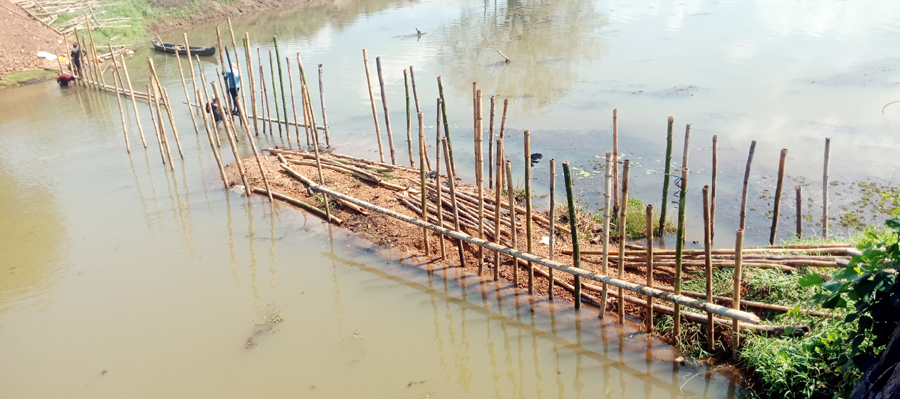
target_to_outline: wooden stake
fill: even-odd
[[[287,111],[285,91],[282,68],[280,61],[280,52],[277,39],[277,36],[273,35],[273,41],[275,49],[276,60],[278,60],[278,73],[280,85],[282,102],[282,109],[286,120],[287,118]],[[274,73],[273,75],[273,81],[274,79]],[[287,130],[287,127],[284,129]],[[277,109],[277,102],[276,107]]]
[[[795,186],[796,196],[796,234],[798,240],[802,240],[802,207],[801,196],[802,198],[801,186],[797,185],[799,186]]]
[[[549,225],[549,259],[553,260],[555,256],[554,252],[555,234],[555,206],[555,159],[550,159],[549,163],[550,173],[549,196],[549,215],[551,222]],[[548,271],[549,275],[549,283],[548,296],[551,301],[554,297],[554,282],[553,269],[550,267]],[[494,231],[499,231],[499,211],[496,217],[497,223]],[[498,146],[500,145],[501,141],[498,141]],[[499,193],[499,188],[497,190]]]
[[[711,211],[709,190],[709,186],[704,186],[702,190],[703,202],[704,232],[705,277],[706,279],[706,302],[713,302],[712,281],[711,231],[712,233],[711,222]],[[715,347],[713,313],[707,312],[707,349],[711,354]]]
[[[228,18],[228,24],[235,56],[234,62],[237,66],[237,73],[239,77],[244,77],[238,54],[238,50],[232,24],[230,18]],[[250,129],[246,112],[246,95],[245,90],[239,90],[241,95],[240,100],[240,112],[242,121],[246,130]],[[249,73],[252,74],[252,70],[248,69]],[[248,61],[249,63],[249,56]]]
[[[153,91],[153,100],[151,105],[155,105],[156,109],[156,125],[158,128],[160,143],[165,145],[166,153],[167,157],[164,155],[164,164],[167,161],[172,171],[174,171],[174,164],[169,144],[168,143],[164,126],[162,114],[158,89],[152,78],[151,80],[151,84]]]
[[[405,68],[403,71],[404,75],[404,79],[406,99],[407,140],[409,153],[410,166],[413,167],[415,166],[413,155],[411,131],[411,119],[410,98],[408,76],[408,72]],[[440,110],[438,110],[438,131],[440,131],[440,122],[441,116]],[[437,156],[439,158],[441,150],[439,144],[436,149]],[[438,144],[440,142],[440,138],[438,135],[437,142]],[[436,159],[439,170],[439,159]],[[438,98],[439,106],[442,99]]]
[[[231,131],[232,127],[228,118],[223,118],[223,121],[228,139],[234,155],[244,187],[244,190],[247,196],[249,202],[251,192],[251,188],[247,180],[241,157],[240,155],[234,139],[234,133]],[[211,82],[213,90],[213,94],[215,98],[219,98],[219,89],[216,85],[221,86],[221,82]],[[219,103],[222,103],[220,99]]]
[[[782,149],[780,158],[778,175],[773,211],[773,219],[769,241],[770,245],[774,245],[777,231],[778,221],[780,213],[780,207],[783,188],[784,174],[785,163],[788,149]]]
[[[138,126],[141,139],[144,148],[147,148],[147,145],[142,127],[140,120],[140,116],[137,109],[136,100],[134,95],[131,95],[131,100],[136,120]],[[121,59],[122,69],[125,75],[125,79],[128,86],[129,92],[134,93],[129,75],[125,63],[124,55],[120,55]]]
[[[93,37],[92,31],[90,23],[85,14],[85,18],[88,32],[91,42],[91,49],[95,63],[97,68],[97,72],[99,80],[102,85],[102,88],[106,86],[104,77],[103,76],[102,69],[100,69],[100,65],[96,50],[95,41]]]
[[[675,256],[676,265],[674,283],[674,287],[675,293],[680,295],[681,291],[683,264],[683,259],[682,254],[684,245],[685,213],[687,187],[689,171],[685,164],[683,163],[679,202],[678,217],[678,228],[677,228]],[[680,305],[674,305],[675,312],[673,332],[676,340],[680,339],[681,326],[680,314]],[[623,254],[624,250],[619,252]]]
[[[188,101],[188,107],[189,111],[196,134],[199,135],[199,130],[194,113],[194,107],[191,106],[190,99],[190,95],[187,87],[186,82],[183,71],[183,68],[177,47],[175,49],[177,62],[183,87],[185,93],[186,101]]]
[[[830,138],[826,138],[825,141],[824,166],[823,177],[823,206],[822,229],[823,238],[827,238],[829,233],[828,230],[828,193],[829,175],[830,153]]]
[[[319,82],[320,99],[323,117],[324,130],[326,142],[326,147],[331,148],[330,142],[329,125],[327,121],[327,117],[325,105],[324,91],[323,78],[323,64],[318,64]]]
[[[436,160],[435,197],[436,195],[438,224],[443,227],[443,196],[441,192],[441,150],[440,145],[441,139],[440,135],[441,131],[441,114],[440,110],[441,106],[441,101],[439,97],[437,100],[436,121],[436,143],[437,143],[435,151]],[[446,259],[445,244],[444,234],[438,234],[439,240],[441,259]],[[408,140],[410,147],[411,149],[411,140]],[[409,104],[407,94],[407,105]],[[405,70],[403,74],[407,74]],[[410,111],[408,107],[406,111]],[[499,237],[498,233],[495,237]]]
[[[421,112],[419,102],[416,83],[414,75],[414,71],[413,66],[409,66],[409,71],[410,79],[412,87],[414,100],[416,108],[416,113]],[[427,169],[430,171],[432,170],[430,159],[427,152],[425,154],[425,160]],[[446,118],[446,113],[444,113],[444,118]],[[444,97],[441,97],[442,102]],[[452,146],[451,148],[451,154],[452,152]],[[455,174],[455,168],[454,171]]]
[[[128,138],[127,129],[127,125],[124,110],[122,106],[121,93],[120,95],[119,89],[120,85],[116,78],[118,74],[118,69],[116,66],[116,74],[113,74],[113,81],[116,92],[116,96],[121,119],[123,126],[123,132],[127,151],[130,155],[130,146]],[[116,61],[114,55],[112,59],[115,64]],[[110,51],[112,53],[111,45],[109,45]],[[121,86],[124,87],[124,82]]]
[[[665,160],[665,166],[663,187],[662,200],[662,204],[660,210],[660,217],[658,234],[662,237],[665,233],[665,225],[667,205],[669,185],[670,181],[673,135],[674,117],[670,116],[668,117],[667,132],[667,146]]]
[[[482,92],[479,90],[476,95],[476,123],[474,139],[476,186],[476,191],[478,198],[478,237],[484,240],[484,196],[483,190],[484,186],[483,143],[483,134],[481,113],[482,111]],[[478,272],[479,276],[483,274],[484,262],[484,249],[479,247],[478,254]]]
[[[310,136],[312,136],[314,153],[315,154],[317,170],[318,170],[319,182],[323,187],[325,183],[324,178],[319,150],[318,136],[314,134]],[[338,220],[332,215],[330,208],[329,199],[328,195],[324,192],[322,192],[325,207],[326,217],[326,221],[340,223],[342,222]],[[306,98],[302,96],[304,94],[302,92],[300,97]],[[299,52],[298,54],[298,60],[299,58]],[[301,81],[301,86],[303,83]]]
[[[200,77],[201,81],[201,85],[203,88],[204,97],[206,101],[206,104],[211,104],[211,97],[208,90],[205,75],[201,73]],[[212,124],[212,131],[217,147],[221,146],[221,142],[219,136],[219,129],[218,124],[212,116],[211,126]],[[206,110],[206,105],[205,104],[202,111],[205,113],[209,113]],[[199,56],[198,58],[198,65],[199,63]]]
[[[580,269],[580,255],[575,207],[573,188],[569,162],[563,162],[564,177],[566,192],[570,226],[572,239],[573,253],[573,267]],[[580,309],[582,305],[581,300],[581,277],[576,275],[574,281],[575,293],[574,291],[575,308]],[[619,307],[623,307],[621,301]]]
[[[733,285],[733,309],[740,310],[740,294],[742,278],[742,251],[744,235],[744,229],[737,229],[736,235],[735,254],[735,261]],[[739,322],[736,318],[733,322],[732,341],[733,359],[737,360],[739,353],[739,341],[740,337],[739,326]]]
[[[530,130],[524,130],[525,170],[525,195],[526,217],[526,236],[527,253],[533,253],[533,237],[532,216],[533,212],[532,205],[531,174],[531,163]],[[534,294],[534,279],[533,262],[527,262],[528,272],[528,288],[530,296]]]
[[[418,113],[419,133],[419,163],[420,171],[421,193],[422,221],[427,222],[427,187],[425,183],[426,176],[424,157],[426,150],[424,143],[425,142],[424,129],[424,115],[420,112]],[[426,260],[430,257],[430,251],[428,239],[428,230],[423,227],[423,242]]]
[[[613,109],[613,153],[615,162],[613,165],[613,197],[614,207],[613,211],[617,213],[620,205],[620,202],[618,198],[619,186],[618,163],[619,156],[618,155],[618,134],[617,113],[617,109]],[[620,306],[621,308],[621,301]]]
[[[511,248],[518,251],[517,242],[517,226],[515,204],[515,191],[512,182],[511,165],[510,161],[506,161],[505,166],[505,171],[507,179],[507,190],[511,227],[510,231],[511,237]],[[513,271],[513,286],[518,290],[518,267],[515,257],[512,261]]]
[[[261,94],[260,105],[264,115],[268,120],[268,129],[270,137],[274,137],[274,130],[272,124],[269,99],[268,97],[264,74],[264,70],[261,57],[261,49],[257,48],[258,61],[259,65],[259,71]],[[266,124],[264,120],[263,125],[263,132],[265,135],[266,128]]]
[[[490,100],[490,110],[489,133],[489,146],[488,153],[489,157],[488,162],[488,189],[494,190],[493,177],[494,173],[493,172],[493,155],[494,151],[493,148],[495,139],[494,134],[494,125],[495,97],[491,95]]]
[[[270,70],[270,74],[272,82],[273,95],[275,104],[274,108],[276,112],[276,119],[280,121],[277,123],[279,132],[279,136],[282,137],[282,128],[280,120],[280,116],[281,114],[278,106],[278,102],[277,85],[274,78],[275,77],[274,66],[273,54],[272,50],[269,50]],[[279,71],[280,69],[280,61],[279,59]],[[267,106],[268,104],[268,98],[267,100]],[[284,118],[287,118],[286,114]]]
[[[654,283],[653,270],[653,225],[652,221],[653,215],[653,210],[652,205],[646,205],[646,227],[645,227],[647,242],[647,260],[646,283],[648,287],[653,288]],[[647,308],[646,327],[648,334],[654,330],[653,296],[647,296]]]
[[[162,93],[164,100],[164,106],[168,115],[171,127],[172,127],[179,153],[182,159],[184,158],[182,149],[177,129],[171,109],[168,93],[166,88],[162,88]],[[159,82],[157,79],[157,85]]]
[[[503,106],[503,110],[502,114],[500,131],[499,136],[500,139],[505,139],[505,126],[507,114],[508,104],[508,99],[504,99]],[[504,176],[502,172],[496,186],[501,188],[505,186],[503,182]],[[502,162],[502,153],[500,162]]]
[[[380,57],[376,57],[376,66],[379,82],[381,95],[385,118],[386,132],[388,140],[392,165],[396,165],[396,157],[389,116],[386,98],[386,94],[380,59]]]
[[[609,259],[609,246],[611,214],[611,199],[612,181],[613,177],[612,172],[615,161],[611,151],[606,151],[606,170],[604,196],[605,202],[604,208],[603,229],[602,246],[601,273],[604,275],[609,275],[608,269]],[[600,318],[602,319],[605,314],[608,295],[608,287],[605,283],[601,283],[602,288],[600,308]]]
[[[739,227],[742,231],[745,227],[747,197],[748,193],[749,179],[751,168],[752,161],[753,157],[755,151],[756,141],[752,141],[746,165],[745,174],[743,184],[742,200],[741,204],[740,213],[740,220]]]
[[[454,227],[454,231],[460,232],[459,219],[459,215],[456,198],[455,185],[455,180],[450,161],[449,150],[449,146],[445,138],[440,141],[444,152],[446,165],[448,169],[447,173],[451,199],[451,206],[453,210]],[[465,268],[465,260],[463,242],[462,240],[458,240],[458,249],[460,260],[460,266]]]
[[[623,167],[621,193],[619,208],[620,217],[619,220],[620,224],[619,231],[619,241],[620,249],[624,247],[627,238],[626,231],[627,205],[629,186],[629,182],[630,160],[626,159],[623,163]],[[619,286],[618,295],[618,302],[617,306],[618,312],[618,322],[624,325],[624,289]],[[620,250],[618,269],[618,275],[619,279],[624,279],[624,266],[625,264],[624,251]]]
[[[295,91],[293,77],[290,66],[290,57],[286,57],[287,67],[289,79],[289,84],[293,115],[295,122],[298,121],[294,91]],[[300,137],[300,130],[299,123],[295,123],[295,129],[296,140],[298,148],[302,148]],[[308,128],[305,128],[307,148],[311,147],[311,142]],[[304,124],[307,124],[305,115],[306,109],[305,105],[303,106],[304,118]],[[289,137],[288,144],[291,141]],[[289,126],[285,128],[289,130]]]
[[[167,163],[165,153],[163,150],[163,144],[160,137],[160,133],[153,113],[154,103],[153,98],[151,94],[149,105],[150,114],[151,122],[153,123],[154,131],[156,135],[159,147],[161,158],[164,165]],[[150,88],[150,84],[146,85],[148,93],[151,93]]]
[[[717,170],[717,151],[718,147],[717,140],[717,135],[714,135],[712,139],[712,176],[710,198],[710,219],[709,223],[710,227],[710,245],[714,244],[715,220],[716,198]]]
[[[374,94],[372,86],[368,63],[367,49],[363,48],[363,53],[364,63],[367,81],[368,89],[375,126],[376,135],[380,159],[383,164],[385,161],[382,143],[380,133],[380,128],[378,122],[377,112],[374,98]]]
[[[249,41],[249,33],[246,31],[243,40],[245,51],[245,56],[248,72],[247,74],[250,86],[251,110],[251,114],[254,120],[254,132],[256,136],[259,136],[259,125],[256,98],[256,91],[253,67]]]
[[[495,219],[494,231],[498,232],[495,236],[495,244],[500,244],[500,231],[501,207],[501,188],[498,184],[494,190],[495,197],[494,200],[494,221]],[[501,176],[503,172],[502,153],[503,140],[499,138],[497,142],[496,171],[497,181],[500,181],[499,176]],[[495,266],[493,276],[495,281],[499,281],[500,256],[500,252],[495,252],[494,261]],[[440,124],[438,124],[438,129],[440,132]],[[551,249],[551,260],[553,255]],[[551,159],[551,165],[553,165],[552,161]],[[553,215],[551,210],[551,217]]]
[[[301,86],[301,95],[304,96],[308,114],[307,128],[311,129],[311,134],[318,136],[318,130],[316,126],[315,112],[313,108],[311,97],[309,93],[309,85],[305,76],[305,70],[299,53],[297,54],[298,66],[300,72]],[[315,142],[319,142],[318,137]]]
[[[208,115],[205,110],[201,110],[201,112],[209,141],[217,163],[223,183],[223,187],[227,189],[228,185],[227,179],[223,163],[214,139],[213,138],[213,131],[210,126]],[[199,103],[204,103],[203,98],[199,89],[196,89],[196,101]]]
[[[442,101],[442,108],[444,128],[444,133],[449,151],[450,156],[448,158],[453,172],[455,175],[455,162],[453,158],[452,145],[451,138],[449,130],[449,121],[447,116],[446,101],[443,90],[442,76],[438,76],[437,79],[439,91],[439,95]],[[415,84],[413,79],[413,84],[414,92],[415,94]]]
[[[686,127],[684,142],[683,151],[683,158],[682,167],[687,169],[688,165],[689,148],[690,140],[690,136],[692,124],[687,124]],[[686,243],[686,234],[683,230],[681,234],[681,240]]]

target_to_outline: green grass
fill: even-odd
[[[33,70],[19,71],[7,73],[7,74],[0,77],[0,85],[14,85],[21,81],[23,81],[35,78],[44,79],[54,77],[58,74],[53,71],[48,71],[41,69],[35,69]]]
[[[629,198],[627,202],[627,211],[625,228],[627,237],[634,238],[641,238],[646,237],[646,205],[643,200],[636,198]],[[611,221],[610,229],[613,235],[618,237],[619,233],[619,216],[615,214]],[[654,235],[659,235],[659,214],[655,212],[652,226]],[[676,232],[676,226],[671,220],[667,220],[665,226],[665,233]]]

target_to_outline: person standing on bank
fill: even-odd
[[[77,42],[73,42],[73,47],[70,54],[71,58],[70,69],[79,77],[83,76],[82,70],[81,57],[84,51],[80,49]]]
[[[224,76],[227,83],[232,100],[233,107],[232,111],[231,111],[233,115],[239,115],[240,110],[238,100],[238,95],[240,88],[240,74],[236,71],[237,65],[233,63],[230,66],[230,70],[226,72],[223,72],[223,77]]]

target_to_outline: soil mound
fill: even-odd
[[[63,38],[56,32],[32,18],[16,4],[6,0],[0,0],[0,77],[10,72],[46,67],[56,68],[57,63],[37,56],[38,52],[43,51],[54,54],[68,54],[68,44],[63,43]]]

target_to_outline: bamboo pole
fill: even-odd
[[[501,138],[497,143],[496,173],[499,182],[499,176],[503,174],[502,161],[502,149],[503,141]],[[495,231],[498,233],[495,236],[495,244],[500,244],[499,237],[501,217],[501,206],[498,205],[494,207]],[[495,266],[494,273],[494,280],[499,281],[500,256],[500,252],[495,252],[494,262]],[[494,190],[495,198],[495,204],[501,204],[501,187],[497,186]],[[440,124],[438,124],[438,131],[440,131]],[[551,258],[552,256],[552,250],[551,252]]]
[[[164,165],[167,164],[165,153],[163,149],[163,143],[161,140],[159,129],[155,118],[153,113],[154,103],[152,96],[149,104],[150,116],[156,135],[159,147],[161,158]],[[148,92],[150,92],[150,84],[146,85]]]
[[[275,76],[273,54],[272,50],[269,50],[270,69],[270,73],[272,84],[273,95],[275,104],[274,103],[274,108],[276,112],[276,119],[279,120],[278,127],[279,132],[279,136],[282,137],[282,127],[280,121],[281,116],[281,112],[278,106],[278,102],[277,85],[275,80]],[[280,59],[279,62],[279,72],[281,67],[280,64]],[[285,120],[287,117],[285,114]],[[268,98],[267,103],[268,105]]]
[[[259,151],[254,138],[250,131],[248,124],[249,124],[242,109],[242,114],[244,123],[248,128],[244,129],[256,160],[264,183],[265,189],[270,201],[270,204],[274,202],[268,179],[267,174],[263,166]],[[326,199],[326,213],[328,213],[327,197]],[[323,180],[321,184],[325,184]],[[329,221],[330,219],[330,212],[329,214]]]
[[[239,78],[244,76],[238,54],[238,49],[230,17],[227,20],[235,56],[234,62],[237,67],[237,73]],[[241,118],[246,130],[250,129],[246,114],[246,95],[245,90],[239,90],[241,95],[240,98],[240,110]],[[251,75],[253,70],[248,69]]]
[[[182,148],[180,144],[180,140],[179,136],[175,122],[174,117],[171,110],[171,103],[169,99],[168,93],[166,88],[162,88],[162,93],[164,100],[164,106],[166,110],[167,114],[169,118],[170,124],[173,130],[173,135],[175,136],[176,142],[181,158],[183,159],[184,157]],[[159,82],[157,79],[157,85]]]
[[[609,275],[608,270],[609,242],[610,234],[611,208],[612,172],[614,161],[612,151],[606,151],[606,168],[604,198],[605,202],[603,224],[601,271],[602,275]],[[605,284],[601,284],[602,288],[600,307],[601,306],[600,316],[601,320],[605,316],[606,306],[608,298],[608,286]],[[619,247],[624,248],[624,244]]]
[[[270,104],[265,81],[264,70],[262,63],[260,47],[257,52],[259,66],[259,70],[261,94],[260,105],[264,114],[268,119],[268,129],[270,137],[274,137],[274,132],[271,115]],[[263,128],[263,134],[265,134],[266,128],[265,120],[264,119]]]
[[[306,123],[311,130],[311,134],[318,136],[318,129],[316,126],[315,112],[313,106],[311,96],[309,93],[309,86],[305,76],[305,70],[299,53],[298,52],[297,57],[301,83],[301,95],[305,98],[309,119]],[[318,137],[315,142],[319,142]]]
[[[417,113],[422,111],[420,109],[416,83],[414,73],[414,69],[412,65],[409,68],[409,74],[412,87],[413,95]],[[428,171],[432,170],[430,159],[426,151],[425,156],[426,167]],[[443,97],[441,97],[442,102],[443,104]],[[444,114],[444,118],[446,118],[446,114]],[[452,153],[452,146],[451,148],[451,155]],[[455,173],[455,167],[454,169],[454,175]]]
[[[131,95],[131,100],[132,104],[142,143],[145,149],[147,145],[145,138],[136,103],[135,96]],[[134,93],[129,75],[125,63],[124,55],[120,55],[121,59],[122,69],[125,75],[127,85],[130,92]]]
[[[507,114],[508,104],[508,99],[504,99],[500,130],[499,137],[501,140],[505,138],[505,126]],[[501,173],[497,183],[497,187],[504,188],[503,180],[505,176],[503,173]],[[501,160],[503,156],[501,152]]]
[[[494,122],[495,100],[495,96],[490,96],[490,114],[489,129],[488,170],[488,189],[494,190],[493,177],[493,155],[494,151],[493,148],[495,140],[494,133]]]
[[[203,88],[204,97],[206,101],[206,104],[211,104],[211,97],[208,90],[207,86],[207,82],[205,78],[205,75],[201,73],[200,76],[201,81],[201,85]],[[221,142],[219,136],[219,130],[218,124],[212,116],[212,123],[211,121],[213,135],[217,147],[221,146]],[[205,105],[202,111],[205,113],[213,112],[211,110],[207,112]],[[198,58],[198,65],[199,63],[199,56]]]
[[[410,98],[408,76],[408,71],[405,69],[403,70],[406,99],[406,109],[407,131],[406,130],[409,154],[409,158],[411,167],[414,167],[415,164],[413,156],[411,129],[411,121]],[[438,131],[440,131],[440,110],[438,110]],[[440,147],[438,144],[436,152],[439,159],[440,154]],[[442,99],[438,98],[439,106]],[[440,138],[438,135],[437,141],[439,144]],[[439,165],[440,160],[436,160]]]
[[[532,216],[533,212],[532,205],[531,174],[531,159],[530,130],[524,130],[525,170],[525,195],[526,217],[526,236],[527,253],[533,253],[533,233]],[[528,286],[529,294],[534,295],[534,267],[532,262],[527,262],[528,272]]]
[[[186,82],[183,71],[183,68],[177,47],[175,49],[176,53],[176,57],[182,83],[186,99],[188,102],[188,107],[189,111],[196,134],[199,135],[199,130],[194,113],[194,110],[190,103],[190,95],[187,87]]]
[[[293,77],[290,66],[290,57],[286,57],[287,67],[289,79],[289,84],[293,115],[295,123],[296,122],[298,121],[294,91],[295,93]],[[296,123],[295,126],[295,132],[298,148],[302,148],[300,137],[300,130],[299,123]],[[305,128],[306,138],[308,148],[311,146],[311,142],[308,128]],[[303,105],[304,119],[304,124],[306,124],[306,118],[305,114],[307,108]],[[301,98],[303,97],[301,87]],[[288,143],[291,141],[289,136]],[[301,102],[305,104],[305,100]],[[286,129],[290,130],[287,126]]]
[[[686,198],[689,170],[683,162],[679,202],[677,235],[676,236],[675,262],[676,262],[675,268],[674,287],[676,294],[681,294],[681,289],[683,266],[683,255],[685,236],[685,214]],[[676,340],[680,339],[681,326],[680,313],[680,306],[675,305],[674,308],[675,312],[673,332]],[[620,251],[621,255],[625,251]]]
[[[461,232],[459,224],[459,213],[457,205],[455,186],[455,180],[450,161],[449,150],[449,146],[445,138],[441,140],[441,145],[443,149],[447,168],[448,180],[448,184],[450,189],[451,203],[451,208],[453,209],[454,229],[455,232]],[[465,268],[465,260],[463,242],[462,240],[458,240],[458,249],[460,260],[460,266]]]
[[[256,136],[259,136],[259,125],[256,98],[256,92],[254,74],[250,49],[249,37],[249,33],[246,31],[243,40],[245,51],[245,56],[248,72],[247,74],[250,86],[251,114],[254,120],[254,132]]]
[[[376,107],[374,98],[374,94],[372,86],[368,63],[368,58],[367,49],[363,48],[363,53],[364,63],[370,100],[375,128],[380,160],[383,164],[385,162],[384,153],[381,139]]]
[[[647,258],[646,281],[646,285],[652,289],[654,284],[653,269],[654,265],[653,252],[653,225],[652,221],[653,211],[652,205],[646,205],[646,228],[647,247],[646,260]],[[654,330],[653,297],[647,296],[647,309],[646,326],[648,334]]]
[[[482,119],[481,115],[482,111],[482,92],[479,90],[476,95],[476,106],[475,110],[476,118],[474,137],[475,167],[476,181],[476,191],[478,199],[477,203],[478,219],[478,237],[484,239],[484,195],[483,191],[484,181],[483,148],[483,138]],[[478,253],[478,274],[482,276],[484,265],[484,253],[483,248],[479,248]]]
[[[222,41],[221,36],[220,27],[216,26],[217,42],[219,46],[218,54],[223,72],[226,66],[225,56],[228,56],[227,50]],[[234,119],[231,111],[234,109],[231,98],[226,92],[222,92],[225,101],[223,104],[220,99],[220,105],[224,105],[228,108],[227,112],[223,113],[223,119],[228,118],[234,126]],[[227,82],[222,86],[227,90]],[[218,75],[217,80],[220,78]]]
[[[166,153],[168,162],[170,168],[174,173],[174,164],[169,144],[168,143],[164,126],[160,102],[158,90],[152,79],[151,80],[151,85],[153,89],[153,104],[155,104],[156,110],[156,120],[158,128],[160,142],[165,145]]]
[[[773,210],[773,219],[769,241],[770,245],[774,245],[776,234],[777,232],[778,220],[780,213],[780,207],[783,188],[784,174],[785,162],[787,154],[787,149],[782,149],[780,158],[778,176],[776,188],[775,199]]]
[[[668,192],[670,180],[673,137],[674,117],[670,116],[669,115],[667,125],[667,142],[666,155],[664,161],[664,178],[663,182],[662,203],[660,209],[660,217],[658,234],[662,237],[665,233],[665,223],[667,210]]]
[[[395,150],[390,123],[389,114],[387,105],[386,94],[380,59],[380,57],[376,57],[376,66],[379,82],[382,103],[384,111],[386,131],[392,164],[396,166],[396,157]],[[424,140],[424,135],[421,136]]]
[[[210,127],[208,115],[205,111],[201,112],[210,145],[218,166],[223,183],[223,187],[228,188],[228,184],[226,175],[223,164],[214,139],[213,138],[213,131]],[[196,95],[197,101],[201,103],[203,102],[203,98],[199,89],[196,89]]]
[[[231,130],[232,126],[227,118],[223,118],[223,122],[230,145],[235,159],[242,182],[244,186],[244,190],[247,195],[249,201],[251,190],[251,188],[247,180],[241,157]],[[221,82],[211,82],[213,90],[213,94],[215,98],[219,98],[219,86],[221,86]],[[220,105],[221,101],[219,101]]]
[[[287,112],[285,91],[283,77],[282,67],[280,61],[280,52],[277,40],[277,36],[273,35],[273,41],[275,49],[276,60],[278,60],[278,73],[280,84],[281,93],[282,99],[282,109],[286,120],[287,118]],[[274,81],[274,74],[273,79]],[[276,106],[277,109],[277,103]]]
[[[801,196],[802,198],[801,186],[795,186],[796,196],[796,234],[798,240],[802,240],[802,207]]]
[[[437,79],[439,91],[439,95],[442,101],[442,108],[444,128],[444,134],[447,141],[447,145],[449,150],[449,161],[451,165],[451,169],[455,175],[455,162],[453,158],[452,145],[451,138],[449,130],[449,121],[447,115],[446,100],[444,94],[443,88],[442,77],[438,75]],[[414,91],[415,89],[414,80],[413,82]]]
[[[618,164],[619,160],[618,151],[618,136],[617,109],[613,109],[613,153],[615,161],[613,168],[613,194],[614,212],[618,213],[620,203],[618,198],[619,188],[619,169]]]
[[[554,260],[555,255],[554,251],[555,235],[555,206],[555,159],[550,159],[549,164],[550,173],[549,194],[549,215],[551,222],[549,226],[549,259]],[[548,296],[551,301],[554,297],[554,282],[553,269],[548,267],[548,277],[549,283]],[[496,218],[497,222],[494,230],[499,231],[499,211]],[[499,153],[499,147],[503,141],[498,141],[498,155]],[[499,192],[499,187],[497,187],[495,191]],[[492,106],[493,104],[493,96],[492,98]]]
[[[317,136],[317,135],[314,129],[310,129],[310,119],[311,109],[308,105],[307,97],[304,95],[306,91],[305,84],[301,78],[300,86],[301,90],[301,103],[303,114],[303,123],[305,132],[309,140],[312,136]],[[298,143],[299,141],[299,134],[298,136]],[[317,142],[317,138],[315,141]]]
[[[743,229],[737,229],[736,237],[735,252],[736,256],[734,266],[733,293],[733,309],[740,311],[740,294],[742,278],[742,266],[741,249],[743,245],[744,231]],[[739,321],[734,318],[732,330],[733,339],[732,341],[733,359],[737,360],[738,358],[740,341]]]
[[[710,228],[710,245],[714,244],[715,222],[716,196],[717,174],[717,152],[718,150],[717,135],[714,135],[712,139],[712,177],[710,195],[710,218],[709,222]]]
[[[743,184],[742,200],[741,204],[740,213],[740,220],[739,227],[742,231],[745,227],[746,213],[746,208],[748,192],[749,180],[750,173],[753,156],[755,151],[756,142],[755,140],[751,142],[751,145],[746,166],[744,179]]]
[[[325,103],[323,79],[323,64],[318,64],[319,87],[320,95],[320,100],[322,111],[324,130],[326,142],[326,146],[331,149],[330,140],[329,125],[327,121],[327,116],[326,112]]]
[[[441,150],[440,146],[441,120],[441,111],[440,113],[441,102],[440,98],[437,98],[436,123],[436,144],[435,153],[436,159],[435,192],[437,207],[438,225],[443,226],[443,196],[441,192]],[[441,259],[446,259],[445,244],[445,239],[443,234],[438,234],[439,240]],[[409,104],[407,94],[407,105]],[[411,140],[409,140],[410,146],[411,149]],[[494,230],[499,232],[499,228]],[[404,69],[404,75],[407,73]],[[406,111],[410,111],[408,107]],[[495,237],[499,237],[498,233]],[[495,238],[495,243],[498,242]],[[425,189],[423,186],[423,192]]]
[[[828,238],[828,193],[829,175],[830,153],[830,138],[826,138],[825,141],[824,166],[823,175],[823,209],[822,226],[823,238]]]
[[[427,196],[426,177],[424,157],[426,150],[424,143],[424,115],[420,112],[416,115],[418,116],[419,130],[419,158],[420,174],[421,194],[422,220],[427,222]],[[430,251],[428,239],[428,230],[423,227],[423,245],[426,259],[430,258]],[[379,75],[380,73],[380,65],[379,67]]]
[[[692,124],[687,124],[686,126],[684,142],[683,151],[683,156],[682,167],[687,169],[688,165],[689,151],[690,139],[690,135],[692,127]],[[682,241],[686,243],[686,233],[682,232],[681,237]]]
[[[629,182],[630,160],[626,159],[623,163],[621,194],[619,208],[619,220],[620,224],[619,229],[619,245],[624,247],[627,237],[626,227],[627,213],[627,205],[629,186]],[[624,289],[619,286],[618,295],[618,322],[624,325],[624,317],[625,311],[624,306]],[[618,270],[618,279],[624,279],[624,266],[625,264],[624,251],[620,251]]]
[[[324,176],[323,172],[321,159],[319,151],[319,146],[318,139],[317,135],[312,135],[313,145],[316,164],[317,169],[319,178],[319,184],[324,185]],[[326,221],[332,222],[333,221],[339,224],[342,222],[335,218],[332,214],[330,209],[329,198],[327,194],[323,192],[323,197],[326,216]],[[301,95],[302,98],[302,92]]]
[[[712,231],[711,224],[711,212],[709,186],[704,186],[702,190],[703,202],[704,234],[704,247],[706,291],[706,296],[705,298],[707,302],[712,302],[713,298],[712,287],[712,276],[711,235]],[[713,314],[707,313],[707,351],[712,352],[715,348]]]
[[[122,104],[121,96],[119,92],[119,83],[116,78],[117,78],[118,68],[116,68],[116,74],[113,74],[113,82],[116,90],[116,94],[117,102],[122,122],[123,130],[127,153],[131,154],[130,153],[130,146],[127,131],[127,125],[124,110]],[[112,57],[113,62],[116,62],[114,57]],[[124,87],[124,84],[121,85]],[[111,45],[110,48],[111,51]]]
[[[568,209],[568,216],[572,238],[573,254],[573,267],[580,270],[580,256],[576,216],[575,211],[574,194],[572,185],[572,181],[569,162],[563,162],[564,177]],[[575,308],[580,309],[582,305],[581,300],[581,277],[578,275],[574,275],[574,286],[575,290],[574,294]],[[623,309],[620,302],[620,307]]]
[[[518,250],[517,241],[517,228],[515,204],[515,191],[512,184],[511,165],[510,161],[506,161],[504,169],[507,177],[507,190],[511,227],[510,231],[511,239],[511,248]],[[518,289],[518,267],[514,257],[512,265],[513,265],[513,284],[516,289]]]
[[[196,75],[194,68],[193,57],[190,50],[190,45],[186,33],[183,33],[185,51],[189,62],[189,66],[191,74],[192,86],[193,90],[195,91],[199,90],[197,83]],[[205,112],[205,109],[202,109],[201,112]],[[199,59],[198,62],[199,65]]]
[[[102,71],[100,68],[100,63],[96,50],[95,41],[93,37],[92,30],[90,25],[90,21],[85,18],[88,21],[86,21],[88,33],[91,41],[91,49],[95,63],[97,67],[98,75],[100,83],[104,86],[106,86]]]

